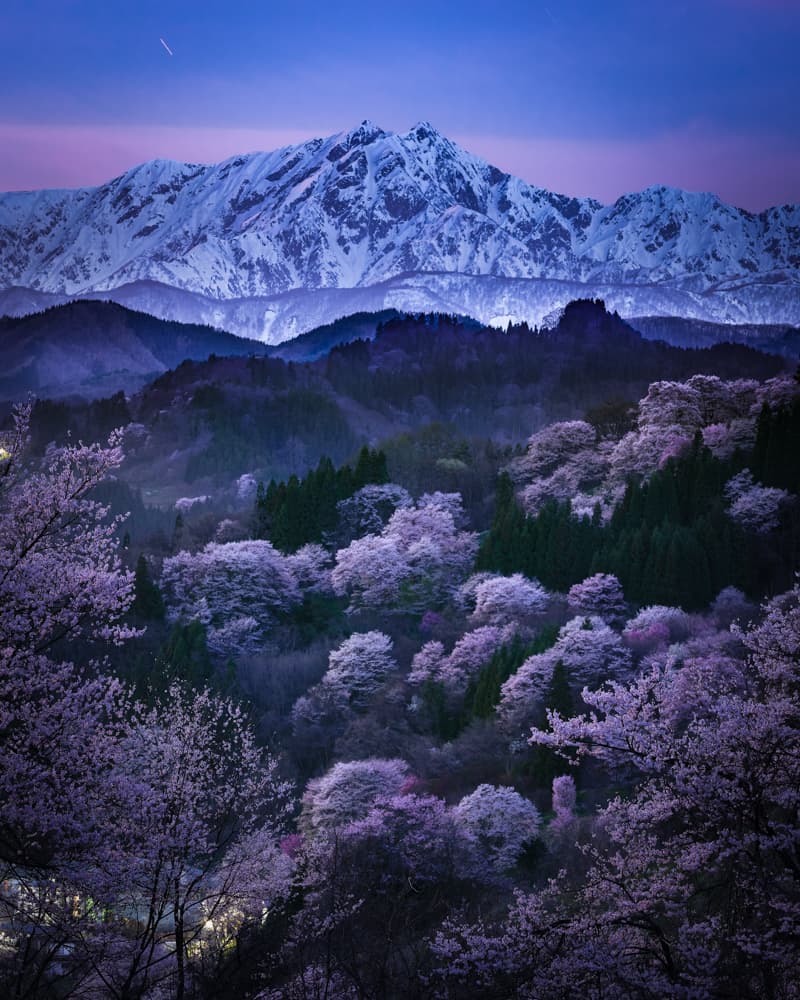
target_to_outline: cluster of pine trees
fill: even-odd
[[[698,610],[707,607],[724,586],[735,585],[749,593],[757,592],[756,577],[758,571],[747,534],[728,517],[723,492],[725,484],[742,466],[737,460],[719,461],[702,444],[699,434],[688,453],[677,461],[673,460],[643,483],[629,483],[622,501],[615,510],[608,527],[601,531],[592,564],[618,576],[628,599],[640,604],[661,604],[681,606],[688,610]]]
[[[773,410],[765,404],[758,418],[756,440],[751,461],[751,467],[754,477],[766,486],[786,489],[800,495],[800,400],[796,400],[790,405]]]
[[[41,454],[52,441],[62,446],[71,438],[81,440],[106,440],[111,430],[128,425],[132,418],[124,392],[120,391],[109,397],[88,401],[79,400],[37,399],[32,411],[30,425],[31,448],[35,454]]]
[[[368,484],[383,484],[389,481],[385,452],[363,446],[353,468],[348,463],[336,469],[328,456],[321,458],[316,468],[302,478],[292,475],[288,480],[277,483],[273,479],[266,488],[260,483],[257,491],[255,537],[268,540],[283,552],[294,552],[305,544],[321,542],[336,529],[338,521],[337,504]]]
[[[495,514],[490,530],[484,538],[477,557],[476,570],[498,572],[508,575],[518,572],[538,580],[548,589],[565,592],[573,584],[591,575],[593,556],[602,533],[599,505],[592,518],[574,518],[570,502],[547,501],[536,516],[527,516],[516,499],[513,482],[505,471],[498,479]]]
[[[303,454],[296,454],[300,442],[313,442],[314,450],[343,457],[353,451],[357,440],[339,406],[323,393],[301,387],[261,397],[248,395],[241,391],[227,394],[214,385],[200,387],[193,396],[192,407],[196,432],[203,426],[212,438],[203,448],[190,456],[186,466],[185,479],[188,484],[207,476],[223,480],[255,466],[267,454],[278,468],[302,465]]]
[[[796,506],[789,509],[777,531],[756,537],[728,517],[724,487],[731,477],[748,466],[762,484],[798,491],[800,454],[800,406],[790,409],[764,410],[759,420],[757,440],[749,464],[742,454],[724,461],[714,457],[698,436],[686,454],[669,462],[646,481],[631,480],[608,525],[601,522],[599,506],[592,517],[574,518],[569,502],[548,501],[535,516],[527,516],[517,502],[509,475],[500,476],[494,520],[478,554],[477,568],[510,574],[518,571],[541,581],[546,588],[563,591],[595,572],[606,572],[618,576],[628,600],[640,604],[668,604],[700,611],[725,587],[733,584],[752,596],[778,592],[792,585],[792,570],[800,554],[800,528]]]
[[[475,329],[474,322],[445,317],[405,317],[384,323],[373,341],[358,340],[335,347],[318,367],[337,394],[388,414],[408,410],[409,401],[424,397],[436,410],[440,419],[457,420],[463,432],[480,435],[489,418],[496,433],[504,420],[495,401],[511,386],[547,411],[551,419],[591,407],[600,407],[610,399],[640,399],[650,383],[663,379],[682,379],[692,374],[711,373],[727,379],[743,376],[765,379],[783,369],[783,361],[736,344],[719,344],[703,350],[682,350],[662,342],[645,340],[616,314],[607,313],[601,301],[571,302],[556,330],[536,330],[520,323],[504,331],[488,328]]]
[[[474,720],[492,718],[500,701],[503,683],[511,677],[530,656],[547,651],[555,642],[559,631],[557,624],[543,628],[532,642],[525,642],[517,633],[510,642],[501,646],[469,682],[462,701],[455,710],[449,703],[445,687],[441,682],[428,679],[421,688],[422,702],[434,734],[441,740],[453,740]],[[547,694],[547,708],[563,711],[572,707],[564,665],[560,663]]]

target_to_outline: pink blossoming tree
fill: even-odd
[[[533,731],[532,742],[587,757],[629,779],[629,793],[614,797],[595,816],[595,837],[586,850],[586,874],[565,872],[538,892],[520,894],[501,926],[450,923],[435,942],[445,986],[443,995],[459,995],[459,985],[469,984],[470,995],[641,997],[790,997],[795,990],[800,950],[800,898],[797,856],[800,824],[800,587],[768,604],[763,622],[742,637],[748,657],[717,667],[702,658],[677,666],[657,665],[627,684],[612,682],[583,696],[591,711],[571,720],[551,712],[549,731]]]
[[[3,994],[21,996],[46,990],[127,999],[166,982],[171,996],[184,997],[191,978],[189,944],[199,943],[208,924],[224,914],[238,927],[278,896],[285,868],[273,848],[288,789],[276,778],[274,764],[259,752],[239,710],[204,693],[190,699],[174,688],[165,703],[149,710],[137,705],[119,682],[104,675],[102,660],[80,668],[58,656],[64,641],[120,643],[133,634],[120,620],[132,599],[132,575],[121,569],[115,536],[117,524],[89,494],[122,460],[116,434],[107,447],[74,445],[48,454],[40,467],[24,467],[29,407],[21,407],[0,459],[0,914],[4,935],[0,982]]]

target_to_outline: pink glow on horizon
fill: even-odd
[[[314,137],[314,131],[242,128],[77,125],[73,126],[8,124],[0,123],[0,147],[5,151],[0,164],[0,190],[33,190],[43,188],[67,188],[99,185],[150,159],[161,158],[198,163],[217,162],[235,154],[257,151],[269,151]]]
[[[698,191],[711,191],[731,203],[757,212],[771,205],[800,202],[800,150],[734,136],[712,135],[699,128],[651,138],[633,139],[518,138],[480,134],[455,133],[452,138],[466,149],[535,185],[568,195],[593,196],[604,203],[656,183]],[[273,149],[337,131],[327,126],[315,130],[146,126],[60,126],[0,124],[0,146],[5,151],[0,164],[0,190],[29,190],[47,187],[72,187],[98,185],[149,159],[159,157],[191,162],[215,162],[239,153]]]
[[[683,132],[642,139],[519,139],[478,135],[460,137],[460,142],[468,149],[535,185],[562,194],[593,197],[604,203],[611,203],[622,194],[641,190],[653,184],[662,184],[691,191],[712,192],[728,203],[757,212],[772,206],[800,202],[800,149],[792,149],[735,136],[706,135],[700,130],[689,129]]]

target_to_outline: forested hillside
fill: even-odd
[[[433,488],[458,490],[477,511],[478,495],[487,496],[498,462],[495,450],[522,444],[535,431],[553,421],[582,418],[625,426],[633,407],[652,381],[709,373],[725,378],[767,378],[794,368],[791,362],[734,344],[690,351],[643,339],[601,303],[585,302],[569,306],[555,330],[539,332],[524,325],[501,331],[446,316],[395,317],[379,324],[375,339],[342,344],[314,362],[296,363],[275,357],[222,357],[183,363],[126,400],[127,417],[132,423],[126,443],[125,480],[144,490],[151,502],[173,502],[182,496],[218,494],[244,473],[267,482],[305,473],[326,456],[338,465],[352,458],[361,446],[383,444],[388,456],[390,478],[400,477],[418,492]],[[104,432],[91,409],[67,402],[42,402],[32,416],[35,439],[63,441],[67,429],[84,438]]]
[[[446,316],[386,317],[376,332],[303,364],[258,356],[185,361],[131,396],[21,404],[0,430],[0,751],[0,991],[21,998],[251,998],[255,1000],[496,1000],[501,997],[622,1000],[793,997],[799,956],[800,720],[800,381],[792,363],[735,344],[691,351],[644,339],[594,301],[571,305],[554,331],[492,330]]]
[[[265,348],[259,342],[238,337],[212,327],[159,320],[142,312],[136,312],[107,301],[77,301],[20,318],[0,316],[0,399],[17,399],[30,391],[46,397],[80,395],[96,398],[122,390],[133,391],[160,373],[188,358],[205,360],[210,354],[231,355],[263,354]]]

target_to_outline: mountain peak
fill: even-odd
[[[427,120],[423,120],[416,123],[406,134],[406,138],[413,139],[419,142],[429,142],[442,140],[444,138],[440,132]]]
[[[346,289],[369,297],[370,308],[388,304],[425,309],[430,301],[453,303],[454,310],[488,320],[512,315],[538,322],[569,299],[600,295],[627,315],[683,312],[704,319],[792,323],[800,318],[800,207],[753,216],[704,195],[689,194],[660,185],[620,198],[612,205],[552,194],[503,173],[462,148],[423,119],[406,133],[393,134],[366,119],[351,130],[268,153],[234,157],[212,168],[155,160],[93,191],[90,200],[85,192],[48,192],[0,197],[0,290],[22,288],[49,295],[104,294],[124,286],[134,289],[124,301],[140,305],[157,282],[175,298],[197,294],[212,302],[318,294],[332,318]],[[414,289],[395,301],[384,285],[413,274],[440,298],[427,298]],[[265,336],[277,313],[262,304],[259,334]]]
[[[651,184],[636,195],[630,195],[626,197],[637,197],[641,199],[648,198],[665,202],[674,202],[701,201],[718,205],[724,204],[718,196],[712,192],[698,191],[691,191],[671,186],[660,184]]]
[[[387,132],[369,119],[364,119],[359,125],[347,132],[343,137],[348,146],[359,144],[365,145],[375,141],[386,136]]]

